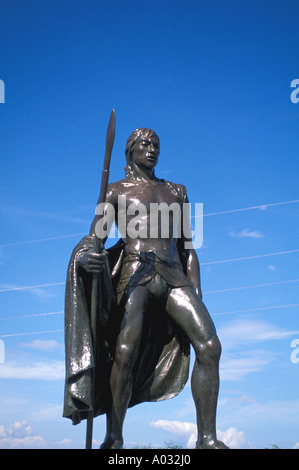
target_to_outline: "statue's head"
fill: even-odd
[[[134,177],[134,167],[136,166],[134,160],[134,155],[137,156],[137,152],[142,153],[143,148],[145,153],[149,151],[154,154],[157,160],[152,159],[152,166],[155,167],[160,151],[160,143],[159,138],[156,133],[152,130],[147,128],[139,128],[134,131],[130,136],[127,141],[125,152],[127,164],[125,168],[127,178],[128,177]],[[151,147],[151,151],[149,147]],[[150,163],[150,156],[149,161]]]

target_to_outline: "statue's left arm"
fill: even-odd
[[[190,226],[189,213],[186,217],[186,212],[182,210],[182,216],[181,227],[183,228],[179,242],[179,248],[184,254],[185,265],[186,275],[194,287],[195,290],[201,299],[202,297],[201,285],[200,272],[200,264],[195,250],[192,245],[191,228]],[[182,187],[183,195],[183,203],[189,204],[186,189],[183,185]],[[190,234],[190,237],[186,236],[186,234]]]
[[[194,249],[188,249],[187,252],[187,259],[186,274],[188,278],[191,282],[200,298],[202,298],[201,284],[200,279],[200,267],[198,258],[196,253]]]

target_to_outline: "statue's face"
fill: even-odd
[[[150,169],[155,167],[157,163],[159,154],[159,142],[156,136],[149,137],[145,136],[141,136],[137,142],[134,147],[132,157],[133,162],[138,166]]]

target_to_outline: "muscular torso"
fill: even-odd
[[[180,218],[182,203],[182,194],[178,191],[172,191],[167,183],[152,180],[148,181],[136,181],[125,179],[109,185],[107,195],[107,201],[114,206],[116,214],[116,222],[119,230],[126,243],[127,252],[146,252],[152,250],[157,254],[164,254],[173,260],[178,261],[179,259],[176,246],[178,234],[180,236]],[[173,209],[169,211],[169,207]]]
[[[194,249],[185,249],[185,231],[182,223],[187,223],[185,216],[181,217],[183,203],[188,202],[186,194],[186,188],[182,185],[166,182],[151,180],[136,181],[126,178],[115,183],[111,183],[108,187],[106,202],[113,206],[115,214],[115,221],[122,238],[126,241],[126,253],[138,253],[154,251],[157,256],[166,257],[175,262],[180,262],[179,252],[183,249],[186,263],[186,275],[198,293],[201,297],[200,280],[200,268],[198,259]],[[156,208],[160,203],[165,203],[166,209],[174,203],[174,208],[180,208],[179,214],[175,217],[170,209],[165,216],[156,211],[158,218],[153,221],[152,216],[152,205],[156,203]],[[87,270],[93,271],[99,269],[97,263],[101,264],[102,260],[98,260],[99,256],[96,252],[90,255],[86,255],[86,259],[83,264]],[[96,231],[98,237],[105,243],[107,235],[98,235],[97,227],[100,217],[96,215],[90,229],[90,235],[94,236]],[[161,232],[168,229],[166,234]],[[126,216],[124,222],[122,215]],[[141,210],[138,212],[138,205]]]

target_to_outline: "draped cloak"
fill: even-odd
[[[123,312],[122,302],[117,306],[116,296],[124,255],[125,243],[121,240],[108,250],[107,262],[98,280],[98,292],[96,349],[94,353],[90,320],[90,304],[92,275],[81,268],[78,261],[83,254],[93,247],[93,237],[85,236],[74,249],[68,266],[65,299],[65,345],[66,367],[64,402],[63,416],[71,419],[74,424],[78,424],[82,419],[86,419],[91,409],[96,417],[107,412],[111,401],[111,393],[109,383],[115,348],[116,339],[120,330]],[[133,389],[129,407],[148,401],[158,401],[175,397],[185,386],[189,373],[190,345],[189,340],[180,328],[166,315],[162,305],[151,303],[148,313],[145,317],[143,331],[138,353],[138,357],[133,370]],[[185,271],[183,254],[179,253],[182,261],[182,276]]]

